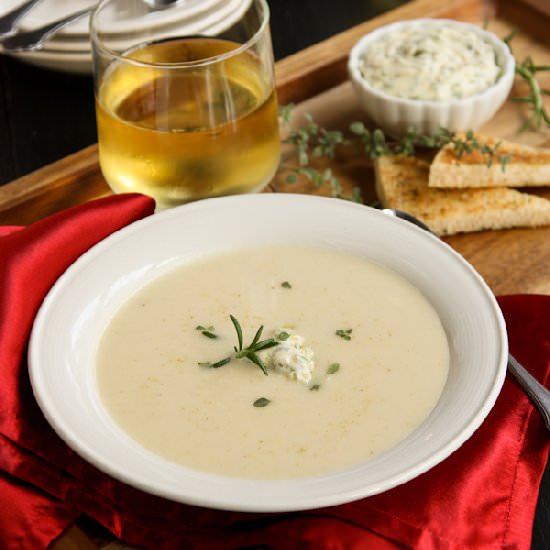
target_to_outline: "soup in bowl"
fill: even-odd
[[[39,404],[57,433],[88,461],[122,481],[172,500],[233,510],[270,511],[305,509],[345,502],[384,491],[410,479],[439,463],[471,436],[492,407],[505,377],[507,350],[505,323],[491,291],[471,266],[445,243],[412,225],[365,206],[335,199],[305,196],[265,194],[205,200],[162,213],[132,224],[94,247],[67,270],[49,294],[35,322],[30,349],[31,380]]]

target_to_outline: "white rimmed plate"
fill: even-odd
[[[42,0],[19,20],[18,26],[23,30],[30,30],[74,12],[91,7],[98,4],[99,0]],[[205,15],[212,10],[220,9],[225,4],[225,0],[187,0],[177,11],[178,21],[195,18]],[[155,28],[159,26],[170,25],[174,23],[174,12],[169,10],[160,10],[149,14],[140,20],[140,27]],[[78,20],[58,32],[61,34],[84,36],[88,34],[88,18],[83,18]],[[120,33],[139,30],[134,19],[131,23],[123,19],[111,28],[111,32]],[[0,10],[0,16],[21,4],[21,0],[3,0]]]
[[[226,509],[265,512],[304,509],[343,503],[385,491],[430,469],[448,456],[472,435],[491,409],[504,381],[507,361],[507,340],[504,320],[490,289],[463,258],[434,236],[410,224],[367,207],[341,200],[299,195],[256,194],[204,200],[160,213],[135,223],[104,240],[76,261],[52,288],[36,318],[29,347],[30,377],[37,401],[56,432],[84,458],[112,476],[141,489],[180,502]],[[424,423],[400,444],[372,460],[343,471],[302,479],[263,481],[228,478],[192,470],[169,462],[144,449],[121,431],[105,411],[98,394],[95,377],[95,355],[100,337],[115,312],[135,291],[170,269],[199,256],[249,246],[274,243],[325,247],[355,254],[391,268],[418,287],[437,310],[448,335],[451,352],[450,374],[439,403]]]
[[[43,51],[16,53],[9,54],[30,65],[55,70],[60,72],[84,75],[92,75],[92,64],[91,53],[77,52],[78,53],[66,52],[61,52],[44,50]]]
[[[86,75],[91,75],[93,70],[91,46],[88,34],[76,34],[72,32],[73,25],[80,22],[79,20],[48,40],[41,50],[9,54],[28,64],[67,73]],[[190,15],[184,22],[172,21],[157,28],[156,37],[160,40],[174,35],[176,30],[178,36],[190,36],[195,35],[214,36],[224,31],[240,18],[248,8],[251,0],[227,0],[207,11],[199,11],[193,8],[194,4],[190,5]],[[131,45],[130,41],[127,45],[123,34],[117,35],[113,33],[113,46],[124,49]],[[23,23],[27,22],[26,17],[22,21],[21,28],[26,28]],[[88,20],[84,20],[87,29]],[[0,43],[0,54],[2,48]]]
[[[206,14],[200,14],[196,17],[187,19],[183,22],[176,22],[159,27],[155,33],[156,39],[160,40],[173,36],[176,32],[178,36],[215,35],[224,31],[243,15],[250,5],[250,0],[227,0],[224,4]],[[70,54],[83,53],[90,53],[91,47],[89,36],[76,37],[64,35],[55,35],[47,41],[41,51],[45,52],[58,53],[66,52]],[[134,43],[133,38],[128,39],[125,34],[114,35],[109,41],[109,46],[114,49],[119,50],[129,49]]]

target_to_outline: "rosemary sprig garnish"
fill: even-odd
[[[550,90],[542,89],[536,77],[538,72],[550,71],[550,66],[546,66],[536,65],[529,55],[520,63],[516,62],[515,73],[525,80],[529,88],[529,95],[522,97],[513,97],[512,101],[530,104],[532,112],[529,118],[520,129],[520,131],[531,129],[539,130],[543,122],[550,127],[550,117],[544,105],[543,96],[550,95]],[[517,33],[517,29],[513,29],[503,40],[508,46],[513,54],[511,43]]]
[[[261,336],[263,331],[263,324],[258,328],[253,339],[249,345],[245,347],[243,345],[243,334],[241,325],[235,316],[230,315],[230,318],[237,334],[238,345],[234,347],[234,354],[214,363],[199,363],[199,365],[211,368],[219,368],[229,363],[234,359],[247,359],[259,367],[264,375],[268,376],[267,368],[258,354],[261,351],[279,345],[280,341],[273,338],[261,340]]]
[[[530,92],[526,97],[515,97],[511,100],[517,102],[531,103],[532,113],[521,129],[522,130],[533,128],[539,130],[543,122],[550,127],[550,117],[544,106],[543,99],[543,95],[550,95],[550,90],[542,89],[539,84],[536,78],[536,73],[540,71],[550,71],[550,66],[539,66],[534,64],[529,55],[522,63],[516,66],[516,73],[524,79],[529,86]]]
[[[246,358],[258,366],[267,377],[268,371],[260,357],[257,354],[257,352],[279,345],[279,341],[272,338],[264,340],[260,340],[263,330],[263,324],[259,327],[251,343],[247,347],[243,347],[242,330],[239,321],[232,315],[230,315],[231,320],[235,328],[238,338],[238,348],[234,347],[236,358]]]

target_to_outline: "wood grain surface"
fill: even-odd
[[[352,120],[366,120],[345,74],[348,51],[361,35],[387,22],[418,17],[449,17],[483,24],[486,20],[490,30],[503,37],[517,26],[520,31],[513,41],[514,55],[520,60],[528,54],[539,64],[550,64],[550,15],[544,0],[507,0],[488,2],[481,0],[416,0],[404,6],[342,33],[279,62],[276,68],[280,104],[296,103],[293,124],[299,124],[304,114],[309,113],[326,128],[346,130]],[[535,293],[550,294],[550,227],[536,229],[481,232],[457,235],[445,240],[475,266],[496,294]],[[27,224],[72,205],[111,193],[99,170],[97,146],[94,145],[0,188],[0,224]],[[550,147],[550,132],[546,129],[535,132],[518,132],[527,114],[517,103],[508,101],[492,120],[482,129],[485,133],[523,143]],[[343,150],[331,164],[331,168],[344,184],[344,191],[359,185],[366,203],[375,200],[372,165],[369,160]],[[90,522],[72,527],[51,547],[56,550],[127,548]],[[293,162],[293,151],[284,151],[282,170],[266,190],[274,192],[327,193],[326,189],[318,189],[303,181],[293,184],[285,183],[284,165]],[[517,82],[511,95],[525,95],[524,83]],[[550,198],[550,190],[533,189],[529,191]],[[541,81],[550,88],[550,81],[547,77]]]

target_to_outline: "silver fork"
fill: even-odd
[[[15,26],[19,19],[20,19],[38,3],[43,0],[28,0],[18,7],[11,10],[11,11],[0,17],[0,37],[10,35],[15,32]]]
[[[91,13],[94,8],[87,8],[73,13],[43,26],[29,31],[19,32],[13,32],[4,37],[0,37],[0,45],[2,50],[8,52],[22,52],[40,49],[45,41],[63,27],[70,23]]]

